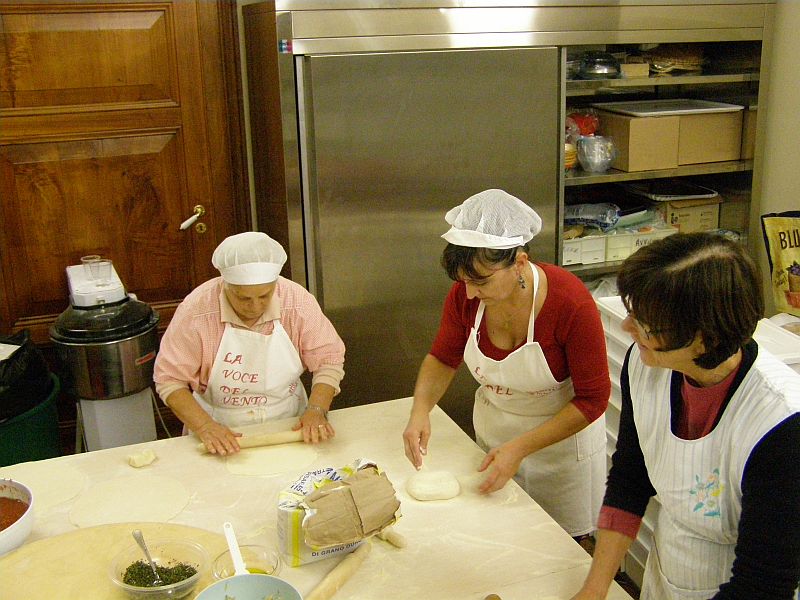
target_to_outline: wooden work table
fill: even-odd
[[[336,595],[336,600],[414,598],[466,600],[483,598],[493,592],[505,600],[567,600],[578,590],[590,566],[590,558],[514,481],[487,497],[474,491],[482,476],[475,472],[485,453],[437,406],[431,414],[433,432],[425,469],[452,471],[462,483],[462,494],[448,501],[418,502],[405,492],[405,480],[415,472],[403,454],[402,432],[407,421],[411,400],[407,398],[332,411],[329,416],[336,430],[336,438],[317,447],[317,459],[306,469],[350,464],[359,457],[374,461],[385,471],[396,490],[403,514],[393,529],[405,537],[408,545],[401,550],[377,538],[365,563]],[[269,476],[246,476],[230,474],[223,458],[198,452],[195,437],[181,437],[16,465],[15,477],[23,482],[26,470],[68,470],[85,474],[84,491],[94,484],[143,472],[180,481],[189,493],[189,503],[163,527],[174,531],[196,531],[212,557],[224,548],[222,523],[231,521],[241,543],[260,543],[277,548],[277,500],[279,492],[303,473],[287,472]],[[0,558],[0,588],[4,599],[57,597],[63,600],[82,597],[80,581],[48,588],[46,572],[36,581],[27,580],[25,596],[6,595],[21,577],[27,579],[38,548],[64,543],[65,555],[74,549],[66,547],[89,533],[72,524],[68,513],[80,494],[56,505],[39,507],[32,533],[22,547]],[[112,552],[132,542],[126,526],[108,525],[113,538],[91,537],[93,546],[79,551],[87,557],[86,571],[73,576],[94,579],[106,598],[123,598],[111,584],[107,572]],[[305,596],[343,557],[339,556],[294,568],[283,564],[278,576],[294,584]],[[128,455],[150,448],[158,456],[154,463],[136,470],[128,464]],[[607,598],[613,600],[631,598],[615,582]],[[148,524],[145,535],[158,531],[158,524]]]

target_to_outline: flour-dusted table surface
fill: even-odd
[[[513,481],[489,496],[477,494],[476,487],[483,477],[475,472],[485,453],[437,406],[431,414],[432,434],[425,469],[452,471],[462,483],[462,494],[448,501],[418,502],[407,494],[404,483],[415,471],[404,455],[402,437],[412,401],[407,398],[332,411],[328,415],[336,430],[335,439],[317,446],[317,457],[303,472],[314,468],[344,466],[359,458],[371,459],[383,469],[396,489],[403,515],[393,528],[407,539],[408,546],[401,550],[377,538],[365,563],[336,595],[335,600],[415,598],[454,600],[481,599],[493,592],[505,600],[568,600],[579,588],[590,566],[590,557]],[[143,472],[181,482],[189,493],[188,505],[168,522],[220,534],[224,521],[231,521],[241,542],[261,543],[277,548],[277,501],[279,492],[303,473],[285,472],[268,476],[233,475],[221,457],[199,453],[195,437],[180,437],[12,466],[16,478],[24,482],[26,470],[40,478],[43,470],[52,471],[55,482],[58,472],[80,474],[83,492],[57,504],[38,508],[33,533],[17,553],[33,543],[78,530],[70,521],[70,509],[88,488],[98,483]],[[284,563],[279,574],[306,595],[344,557],[338,556],[293,568]],[[22,568],[12,552],[0,558],[0,590],[7,590]],[[136,470],[128,464],[128,456],[149,448],[158,456],[154,463]],[[615,583],[607,598],[620,600],[631,597]],[[37,582],[32,581],[24,600],[52,595],[37,592]],[[36,545],[25,552],[35,556]]]

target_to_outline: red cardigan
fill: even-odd
[[[575,393],[573,403],[590,422],[600,417],[606,410],[610,393],[610,383],[604,334],[599,312],[593,298],[581,280],[571,273],[555,265],[535,263],[545,271],[548,283],[547,296],[534,324],[534,341],[539,342],[554,379],[560,382],[571,376]],[[474,322],[480,300],[466,298],[466,285],[455,281],[445,301],[440,327],[430,353],[444,364],[456,369],[461,364],[467,339]],[[479,348],[486,356],[495,360],[502,360],[514,350],[501,350],[491,343],[484,318],[480,327]]]

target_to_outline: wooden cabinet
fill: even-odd
[[[195,286],[217,274],[210,263],[213,250],[224,237],[250,228],[243,141],[236,7],[234,0],[97,1],[0,1],[0,333],[7,334],[27,327],[56,372],[60,367],[49,345],[48,327],[69,303],[65,267],[80,262],[81,255],[98,254],[112,259],[125,288],[160,311],[162,331],[183,297]],[[63,450],[72,450],[75,422],[74,398],[64,396],[57,402]],[[179,226],[199,204],[206,212],[191,228],[181,231]],[[160,407],[172,430],[180,430],[167,407]]]
[[[48,327],[69,301],[64,267],[78,263],[82,255],[99,254],[112,259],[126,289],[160,310],[163,329],[177,304],[193,287],[216,274],[209,261],[214,248],[224,236],[249,228],[249,213],[244,172],[235,3],[181,0],[156,2],[116,1],[67,3],[41,0],[34,2],[0,2],[0,220],[0,331],[7,333],[28,327],[37,343],[48,343]],[[178,230],[199,204],[206,212],[189,230]]]

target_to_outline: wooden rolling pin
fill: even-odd
[[[391,529],[387,528],[375,535],[380,539],[386,541],[396,547],[401,549],[406,547],[407,543],[405,537]]]
[[[302,430],[285,431],[238,437],[239,448],[247,448],[296,442],[303,442],[303,434]],[[204,443],[197,444],[197,450],[204,454],[208,451]]]
[[[322,581],[313,589],[309,595],[305,597],[305,600],[330,600],[334,595],[349,579],[356,571],[368,555],[371,550],[371,542],[368,539],[353,552],[346,557],[324,577]]]

